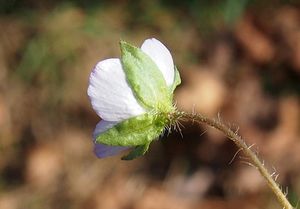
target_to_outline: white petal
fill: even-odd
[[[174,65],[172,57],[169,50],[159,41],[156,39],[153,38],[145,40],[141,47],[141,50],[151,57],[151,58],[155,63],[161,71],[165,79],[168,86],[172,85],[174,81]]]
[[[136,99],[131,89],[126,80],[126,77],[119,59],[113,58],[111,59],[107,59],[97,63],[90,76],[89,83],[88,92],[93,108],[102,119],[109,121],[119,121],[127,119],[131,117],[139,115],[144,113],[145,111],[139,104]]]
[[[115,155],[122,151],[130,148],[131,147],[119,146],[110,146],[102,144],[96,143],[95,142],[96,137],[103,132],[107,130],[117,124],[117,122],[111,122],[103,120],[97,124],[93,134],[94,144],[94,153],[95,153],[97,157],[102,158]]]

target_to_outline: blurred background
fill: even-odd
[[[120,56],[118,43],[121,38],[139,47],[145,38],[154,37],[162,41],[171,51],[182,78],[182,84],[176,91],[177,106],[184,111],[196,111],[214,118],[218,115],[235,130],[239,128],[239,132],[261,157],[271,172],[278,171],[278,179],[291,202],[297,205],[300,195],[300,1],[217,0],[209,1],[185,0],[141,0],[82,1],[76,0],[53,1],[47,0],[0,0],[0,209],[7,209],[166,209],[194,209],[198,208],[213,209],[261,209],[281,208],[257,170],[246,164],[241,155],[235,156],[237,148],[220,133],[204,126],[186,123],[182,131],[183,137],[175,132],[152,144],[150,150],[145,156],[133,161],[121,161],[119,156],[98,160],[94,155],[91,134],[99,118],[92,109],[86,94],[89,74],[97,61],[107,58]]]

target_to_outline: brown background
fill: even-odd
[[[238,149],[220,133],[204,126],[183,123],[183,138],[176,131],[152,144],[146,156],[130,162],[121,161],[119,156],[99,160],[93,155],[91,134],[99,119],[92,109],[86,94],[88,76],[95,63],[102,59],[120,56],[118,41],[122,39],[139,46],[146,38],[155,37],[167,45],[182,76],[182,85],[177,88],[175,97],[178,108],[187,111],[195,111],[213,117],[218,115],[234,129],[239,128],[239,132],[261,157],[271,172],[275,171],[279,174],[278,180],[294,205],[298,203],[300,192],[300,11],[298,1],[249,1],[245,0],[205,1],[157,1],[134,1],[126,0],[104,1],[54,1],[40,0],[16,1],[2,0],[0,8],[0,209],[7,209],[70,209],[194,209],[198,208],[213,209],[236,209],[281,208],[257,171],[240,155],[233,158]]]

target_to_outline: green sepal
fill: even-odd
[[[145,154],[149,148],[150,143],[147,144],[138,146],[133,149],[135,150],[133,150],[127,155],[122,157],[121,159],[124,160],[132,160]]]
[[[96,139],[96,143],[100,143],[113,146],[135,146],[144,145],[149,143],[157,137],[163,130],[165,123],[162,118],[160,118],[148,113],[142,115],[131,118],[121,122],[104,132],[99,135]]]
[[[133,46],[123,41],[120,42],[121,52],[121,60],[124,71],[126,75],[127,81],[131,87],[138,102],[145,108],[149,110],[154,109],[158,109],[167,112],[171,106],[171,95],[167,86],[164,78],[161,72],[156,65],[152,59],[139,48]]]
[[[181,84],[181,79],[180,74],[176,66],[174,66],[174,81],[173,83],[170,87],[171,94],[173,94],[174,91],[177,86]]]

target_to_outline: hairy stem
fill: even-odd
[[[267,182],[269,186],[276,196],[278,200],[283,207],[285,209],[293,209],[293,207],[287,199],[285,195],[283,193],[279,186],[273,178],[255,153],[248,146],[242,138],[242,137],[228,127],[219,120],[211,119],[203,116],[199,114],[179,112],[178,115],[181,120],[188,121],[192,121],[198,123],[203,123],[207,125],[215,128],[222,132],[237,145],[239,149],[243,151],[244,155],[249,158],[251,164],[253,164],[264,178]]]

